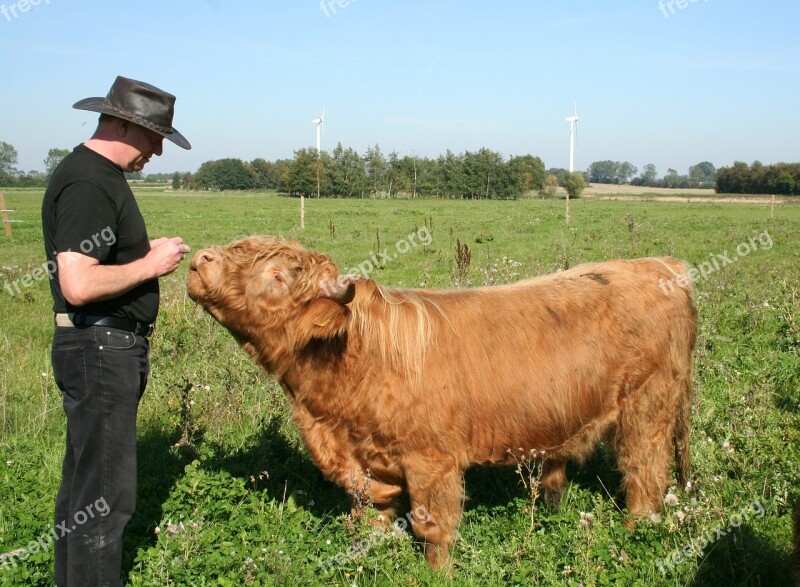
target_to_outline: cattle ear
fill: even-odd
[[[344,330],[349,312],[348,308],[334,300],[320,297],[311,301],[306,310],[298,320],[297,329],[299,342],[303,343],[315,338],[332,338],[341,334]]]
[[[302,345],[315,338],[320,339],[332,338],[343,333],[350,311],[347,306],[355,297],[356,288],[353,278],[342,276],[336,279],[326,279],[321,281],[318,296],[311,301],[298,319],[297,330],[297,343]]]

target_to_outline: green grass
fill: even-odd
[[[299,201],[270,194],[172,194],[143,189],[138,197],[151,237],[181,235],[194,250],[253,233],[290,237],[330,254],[342,269],[353,267],[426,225],[434,237],[430,245],[410,248],[369,275],[386,285],[449,287],[456,283],[455,239],[473,250],[467,285],[498,283],[554,271],[589,260],[671,254],[697,265],[767,232],[774,246],[760,246],[695,283],[699,319],[692,435],[692,491],[672,490],[679,504],[667,506],[659,523],[641,522],[632,531],[623,527],[613,461],[602,448],[584,467],[569,467],[570,480],[560,512],[532,502],[519,474],[509,468],[471,470],[466,477],[468,499],[454,552],[452,578],[427,569],[419,545],[406,533],[370,537],[370,529],[350,518],[348,496],[318,473],[304,449],[279,386],[252,363],[225,331],[187,299],[183,285],[186,267],[162,281],[162,307],[152,349],[152,376],[139,415],[139,503],[126,533],[125,570],[132,585],[786,585],[791,584],[789,507],[800,485],[800,317],[800,205],[780,205],[771,219],[768,206],[576,200],[571,203],[572,225],[563,224],[563,201],[306,200],[306,231],[298,231]],[[5,190],[7,204],[16,209],[13,242],[0,233],[0,496],[0,553],[26,546],[50,528],[64,442],[64,419],[49,362],[52,303],[45,278],[11,297],[2,286],[24,277],[44,261],[39,213],[41,190]],[[46,550],[0,573],[0,585],[52,585],[52,552]],[[664,575],[657,566],[665,557],[709,533],[714,538],[700,556],[693,552]],[[739,527],[727,531],[730,519],[756,501],[766,505],[762,516],[749,515]],[[351,559],[347,551],[364,539],[367,553]],[[580,512],[591,512],[593,521],[580,527]],[[341,560],[327,574],[318,561],[333,561]]]

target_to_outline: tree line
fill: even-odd
[[[566,169],[554,168],[546,170],[541,159],[531,155],[517,156],[504,159],[502,155],[487,148],[456,154],[450,151],[434,159],[409,155],[399,156],[395,151],[385,157],[378,145],[368,148],[363,157],[350,147],[346,149],[340,144],[330,153],[318,153],[312,148],[296,150],[293,159],[271,162],[261,159],[245,162],[238,159],[215,160],[204,163],[194,176],[173,176],[173,187],[191,189],[274,189],[292,195],[346,197],[359,197],[380,195],[390,197],[398,195],[455,198],[514,198],[531,191],[537,191],[544,195],[553,195],[559,185],[576,193],[576,181]],[[640,175],[638,168],[627,162],[605,160],[592,163],[585,172],[578,172],[584,183],[627,184],[650,187],[687,188],[714,188],[716,171],[714,165],[706,161],[690,167],[688,175],[680,175],[671,167],[663,178],[658,178],[656,165],[646,164]]]
[[[714,188],[719,193],[800,195],[800,163],[781,163],[765,165],[757,161],[750,165],[737,160],[732,166],[716,169],[712,163],[704,161],[690,167],[686,176],[671,168],[659,179],[655,164],[646,164],[641,171],[629,162],[606,160],[593,162],[585,172],[570,175],[566,169],[554,168],[546,170],[541,158],[530,155],[506,157],[488,148],[456,154],[449,150],[435,158],[412,155],[384,154],[378,145],[368,148],[363,156],[339,143],[330,153],[309,148],[295,150],[293,159],[270,161],[260,158],[248,162],[233,158],[207,161],[194,173],[126,174],[129,179],[152,181],[171,181],[173,189],[240,190],[269,189],[292,195],[331,197],[392,197],[400,195],[409,197],[480,198],[514,198],[535,190],[544,195],[555,195],[557,186],[565,187],[573,196],[579,194],[583,183],[630,184],[636,186],[678,188]],[[17,150],[11,145],[0,140],[0,186],[44,187],[58,164],[71,150],[52,148],[44,160],[45,173],[33,170],[26,173],[17,169]]]
[[[46,186],[50,176],[60,162],[70,151],[66,149],[50,149],[47,157],[43,162],[46,171],[44,173],[36,170],[26,172],[17,169],[18,159],[18,151],[10,144],[0,140],[0,186],[41,187]]]
[[[785,195],[800,195],[800,163],[781,163],[766,165],[756,161],[750,165],[744,162],[737,161],[730,167],[723,167],[718,170],[716,176],[716,189],[718,193],[764,194]]]
[[[515,198],[531,190],[543,190],[547,176],[542,159],[531,155],[506,157],[487,148],[455,154],[450,151],[434,159],[412,155],[400,156],[394,151],[385,156],[378,145],[368,148],[363,156],[351,148],[345,148],[340,143],[330,152],[318,152],[313,147],[296,150],[293,159],[272,162],[261,159],[245,162],[238,159],[224,159],[204,162],[193,176],[180,178],[182,188],[191,184],[198,189],[273,189],[292,195],[331,197],[392,197],[400,195],[411,197],[432,197],[482,199]]]
[[[673,188],[715,188],[716,170],[714,165],[707,161],[691,166],[687,175],[679,175],[675,169],[669,168],[666,174],[659,180],[657,169],[654,164],[648,164],[643,167],[640,174],[638,169],[629,162],[624,162],[605,160],[592,163],[586,173],[586,181],[593,183],[616,184],[630,184],[636,186]]]

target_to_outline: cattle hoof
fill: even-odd
[[[658,525],[662,522],[662,518],[659,513],[651,511],[651,512],[642,514],[632,513],[628,512],[623,521],[623,527],[630,532],[634,531],[635,527],[640,524],[647,523],[651,525]]]
[[[391,516],[385,513],[381,513],[373,517],[370,521],[370,526],[376,529],[385,530],[389,528],[392,524],[394,516]]]
[[[435,545],[427,542],[424,547],[425,557],[427,562],[431,568],[438,570],[446,571],[449,575],[452,571],[452,566],[449,557],[448,548],[445,546]]]
[[[562,491],[551,491],[545,490],[544,496],[545,498],[545,503],[553,509],[556,510],[560,510],[560,507],[562,495]]]

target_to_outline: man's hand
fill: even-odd
[[[161,238],[151,242],[151,250],[145,258],[151,265],[155,273],[154,277],[159,277],[167,275],[175,271],[191,249],[183,241],[181,237],[173,237],[171,238]]]

